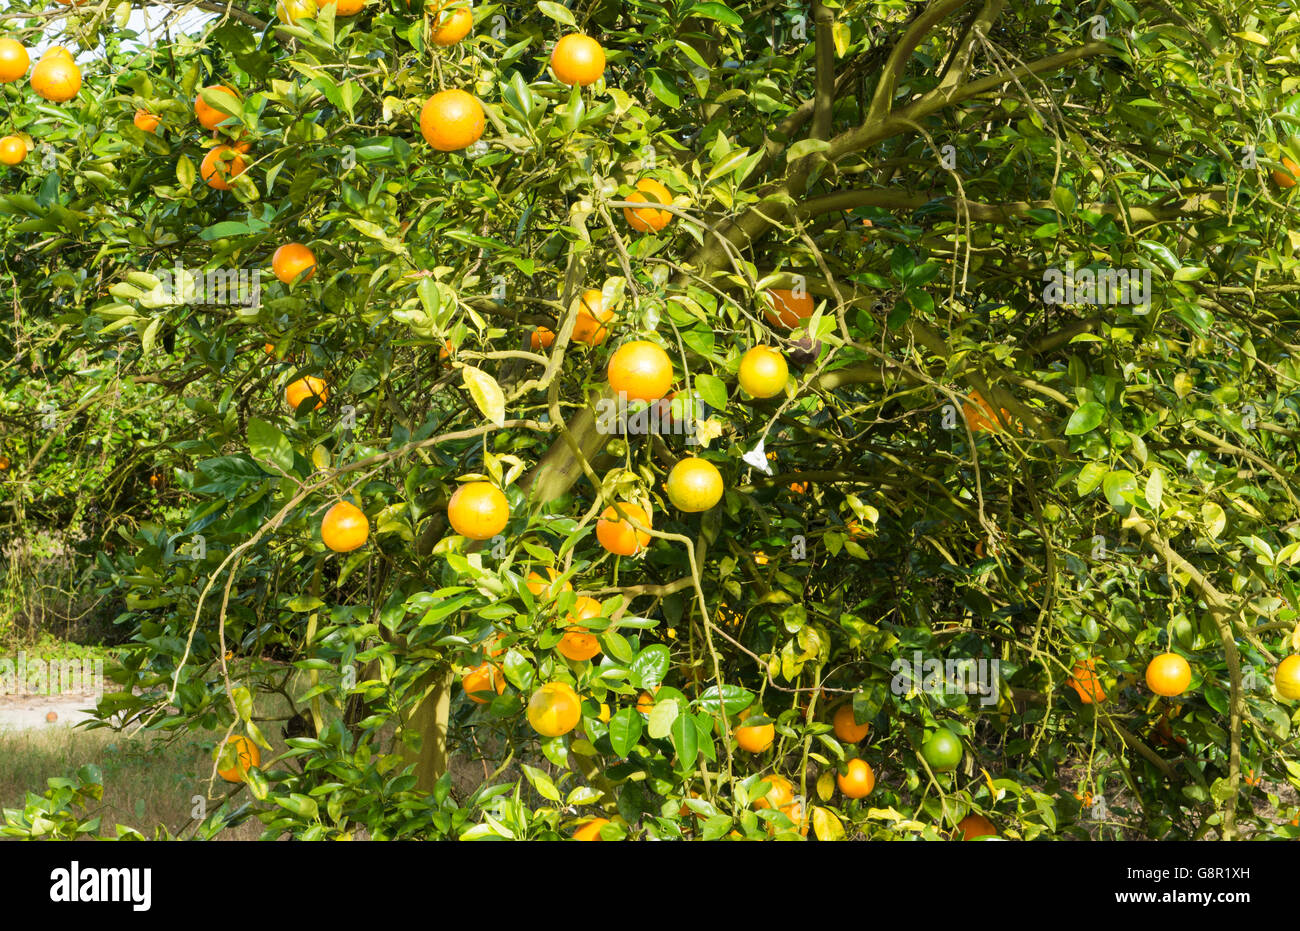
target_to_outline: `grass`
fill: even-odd
[[[133,737],[108,729],[88,729],[59,726],[26,730],[0,730],[0,808],[22,808],[27,793],[43,794],[47,777],[72,775],[82,765],[95,764],[103,773],[104,797],[94,811],[103,817],[102,833],[111,834],[114,823],[129,825],[151,838],[155,826],[164,825],[175,835],[188,836],[194,822],[195,795],[203,797],[208,812],[221,803],[205,797],[212,764],[211,750],[220,733],[186,734],[171,739],[142,733]],[[253,820],[223,833],[222,839],[251,840],[261,835],[261,823]],[[213,789],[220,795],[229,788],[219,779]]]

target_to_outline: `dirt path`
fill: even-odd
[[[28,729],[44,727],[70,726],[92,718],[88,711],[96,704],[96,695],[91,692],[53,695],[26,694],[16,695],[0,695],[0,729]],[[47,720],[51,713],[55,715],[55,721]]]

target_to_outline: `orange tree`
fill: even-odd
[[[256,697],[273,691],[293,707],[285,751],[213,764],[240,777],[198,831],[258,816],[270,836],[481,837],[861,837],[1038,836],[1293,837],[1296,683],[1273,668],[1295,648],[1297,380],[1293,194],[1296,15],[1223,3],[900,2],[493,4],[372,3],[321,6],[199,3],[218,17],[201,35],[140,48],[127,42],[125,5],[6,12],[3,31],[29,46],[45,34],[97,52],[71,100],[40,99],[25,77],[4,85],[6,132],[32,144],[26,160],[0,174],[9,346],[40,328],[59,379],[93,383],[100,360],[135,378],[159,417],[179,423],[165,450],[186,519],[145,525],[100,571],[135,600],[119,619],[134,645],[100,711],[165,731],[222,726],[271,751]],[[254,295],[231,299],[240,272],[263,274]]]

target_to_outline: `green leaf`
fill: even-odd
[[[527,764],[521,763],[521,768],[529,781],[541,796],[551,801],[559,803],[561,799],[560,794],[550,777],[545,773]]]
[[[1065,435],[1078,435],[1087,433],[1096,428],[1103,420],[1106,412],[1105,408],[1100,402],[1090,401],[1082,405],[1072,414],[1065,428]]]
[[[672,721],[671,728],[672,741],[681,765],[685,767],[693,766],[699,754],[699,741],[694,719],[689,715],[679,715]]]
[[[794,162],[813,153],[828,150],[831,145],[826,139],[802,139],[791,145],[787,151],[787,162]]]
[[[634,708],[623,708],[613,715],[609,723],[609,739],[614,752],[621,757],[627,757],[632,748],[636,746],[642,733],[643,727],[641,716]]]
[[[670,74],[662,69],[653,68],[647,70],[646,75],[647,85],[652,94],[669,108],[676,109],[681,106],[681,99],[675,89]]]
[[[675,699],[667,699],[655,703],[648,717],[648,734],[651,739],[661,739],[668,736],[671,727],[678,718],[680,711],[678,703]]]
[[[1214,502],[1206,502],[1202,505],[1201,512],[1202,518],[1207,527],[1207,531],[1211,539],[1217,538],[1222,532],[1226,525],[1226,515],[1222,507]]]
[[[463,381],[477,407],[488,419],[499,426],[505,422],[505,399],[503,391],[493,376],[474,367],[466,365],[462,367]]]
[[[725,4],[717,2],[707,2],[693,5],[685,11],[688,16],[696,16],[711,19],[735,27],[743,26],[744,21],[742,17]]]
[[[1098,462],[1088,462],[1080,471],[1076,485],[1076,491],[1079,497],[1084,497],[1096,489],[1108,472],[1108,468],[1106,464]]]
[[[1055,187],[1052,193],[1052,200],[1054,205],[1063,216],[1068,217],[1073,215],[1076,207],[1076,198],[1074,193],[1067,188]]]
[[[726,409],[728,396],[726,387],[724,382],[716,376],[708,374],[697,374],[694,378],[694,386],[701,399],[712,408],[721,411]]]
[[[576,28],[576,21],[569,9],[558,3],[547,0],[539,0],[537,7],[539,11],[548,17],[564,25]]]
[[[196,171],[193,163],[186,155],[182,155],[177,159],[176,170],[176,178],[181,187],[187,190],[191,189],[196,178]]]
[[[1117,509],[1123,509],[1133,505],[1136,492],[1136,483],[1134,474],[1128,470],[1115,470],[1108,472],[1103,481],[1103,492],[1109,503]]]
[[[253,417],[248,423],[248,438],[250,453],[257,459],[270,462],[286,473],[293,474],[294,460],[293,450],[288,440],[279,429],[267,422]]]
[[[639,688],[652,691],[663,682],[670,666],[670,653],[668,647],[662,644],[653,644],[640,651],[631,664],[632,680],[634,685]]]
[[[1154,509],[1158,510],[1161,504],[1163,495],[1163,478],[1161,470],[1157,469],[1153,469],[1151,474],[1148,479],[1145,489],[1145,496],[1149,505]]]
[[[720,694],[718,686],[711,686],[702,693],[696,703],[699,709],[712,713],[718,713],[720,701],[728,715],[735,714],[752,704],[754,697],[752,693],[743,687],[735,685],[724,685]]]
[[[253,710],[253,702],[251,693],[246,687],[240,686],[232,689],[231,694],[240,720],[246,723],[250,720]]]

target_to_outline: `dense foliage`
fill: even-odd
[[[287,753],[266,754],[200,831],[256,814],[273,837],[557,837],[600,815],[606,837],[800,836],[940,839],[977,811],[1005,837],[1296,837],[1296,706],[1272,688],[1273,667],[1295,644],[1300,515],[1294,479],[1300,423],[1294,214],[1282,157],[1300,160],[1296,13],[1223,2],[720,2],[478,3],[471,35],[448,48],[429,44],[430,5],[374,0],[352,17],[326,7],[287,26],[263,1],[227,10],[203,35],[138,46],[120,5],[73,7],[58,41],[97,50],[75,100],[48,104],[21,81],[3,86],[6,126],[35,143],[24,165],[0,171],[5,425],[6,499],[30,514],[54,482],[80,480],[86,502],[114,512],[121,475],[145,462],[185,512],[125,524],[131,544],[100,548],[94,584],[124,595],[128,657],[100,711],[164,729],[225,726],[270,750],[255,699],[271,691],[292,702]],[[597,416],[613,351],[639,338],[669,351],[681,400],[698,397],[707,415],[689,426],[654,408],[661,431],[610,436]],[[456,87],[483,101],[487,132],[464,151],[438,152],[420,136],[425,98]],[[476,543],[448,527],[448,501],[460,482],[478,477],[504,488],[511,514],[504,532]],[[158,290],[173,272],[260,271],[258,302],[184,302]],[[1054,272],[1149,272],[1149,300],[1043,299]],[[712,461],[726,482],[722,502],[698,515],[677,510],[664,495],[666,474],[687,455]],[[602,82],[568,88],[547,69],[550,43],[575,30],[597,38],[608,56]],[[541,739],[523,710],[542,682],[568,682],[583,699],[581,724],[565,735]],[[649,504],[653,540],[634,558],[610,555],[593,533],[607,505]],[[735,385],[742,353],[761,343],[783,350],[791,379],[775,397],[759,401]],[[361,506],[373,531],[360,549],[336,554],[321,542],[322,513],[341,499]],[[649,176],[673,192],[671,220],[657,233],[634,230],[623,212],[637,181]],[[570,661],[555,649],[580,594],[600,600],[597,657]],[[115,405],[124,384],[139,453],[116,425],[104,441],[122,470],[95,467],[86,420]],[[1154,697],[1142,679],[1148,661],[1170,650],[1190,660],[1193,682],[1179,698]],[[215,137],[250,146],[228,193],[205,185],[200,167]],[[574,340],[578,296],[592,288],[617,312],[604,343]],[[270,274],[273,251],[291,241],[311,247],[315,275],[285,285]],[[817,310],[792,331],[769,314],[773,290],[808,290]],[[501,666],[505,690],[486,704],[469,700],[458,680],[487,659]],[[856,755],[874,768],[874,790],[856,801],[835,790],[840,765]],[[3,31],[32,46],[53,15],[16,2]],[[77,468],[54,473],[35,405],[57,398],[57,446]],[[983,673],[968,686],[899,673],[913,658]],[[329,385],[325,404],[285,405],[285,386],[307,374]],[[830,716],[846,700],[870,730],[859,746],[834,735]],[[961,740],[951,773],[920,748],[942,726]],[[523,580],[551,566],[576,588],[552,603]],[[217,84],[239,93],[201,95],[228,119],[210,134],[194,120],[194,98]],[[772,747],[753,754],[736,743],[743,726],[776,725]],[[797,803],[754,806],[776,775]],[[1090,667],[1105,700],[1066,681]],[[162,117],[156,133],[132,124],[138,108]]]

